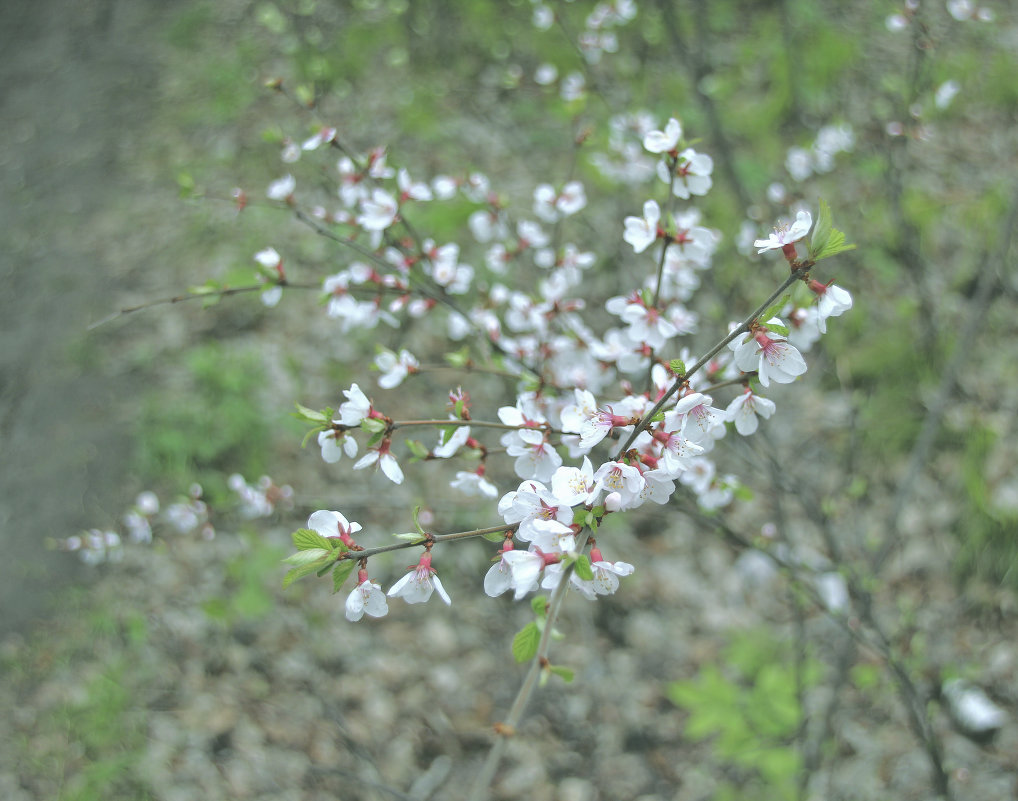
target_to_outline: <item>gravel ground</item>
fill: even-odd
[[[0,741],[21,744],[0,758],[0,786],[10,800],[54,798],[80,782],[89,765],[88,748],[52,726],[53,718],[88,703],[88,688],[128,657],[131,669],[115,674],[131,698],[123,716],[137,732],[140,757],[129,775],[156,798],[307,799],[462,798],[492,739],[492,724],[505,714],[523,674],[508,652],[511,635],[529,617],[526,605],[479,595],[486,549],[468,546],[445,558],[444,577],[454,604],[392,605],[388,619],[350,624],[343,617],[341,600],[320,580],[277,591],[280,570],[269,570],[263,584],[277,599],[269,615],[220,621],[207,615],[208,603],[238,584],[235,567],[274,547],[286,550],[286,531],[276,528],[259,540],[222,533],[212,542],[178,538],[158,554],[136,546],[91,589],[97,602],[115,611],[103,634],[72,659],[51,663],[53,654],[14,637],[4,642],[4,660],[23,667],[4,686]],[[733,770],[719,766],[708,743],[684,736],[688,714],[667,700],[667,683],[722,663],[724,645],[739,633],[763,626],[776,638],[790,638],[796,625],[785,580],[755,550],[739,554],[711,534],[666,524],[662,516],[642,522],[639,536],[623,530],[612,536],[611,547],[632,555],[638,571],[615,597],[594,603],[572,598],[561,626],[567,637],[553,649],[553,661],[578,669],[571,686],[554,680],[538,692],[499,772],[493,795],[501,799],[688,801],[714,798],[719,782]],[[956,797],[993,800],[1013,797],[1018,756],[1015,606],[993,602],[980,614],[960,602],[942,571],[940,547],[913,545],[890,572],[886,591],[917,610],[911,637],[928,637],[927,670],[969,654],[984,688],[1009,713],[1008,721],[991,745],[979,745],[957,732],[939,706],[932,707],[931,722],[943,743]],[[850,682],[836,686],[826,681],[807,692],[804,703],[811,731],[830,715],[825,759],[809,782],[808,798],[923,799],[932,797],[928,763],[889,681],[863,692]],[[816,655],[831,677],[846,652],[852,661],[880,664],[867,649],[845,649],[851,639],[836,618],[813,611],[800,621]],[[397,557],[390,568],[398,575],[404,561]],[[933,675],[918,674],[922,689]]]

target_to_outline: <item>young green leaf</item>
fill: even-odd
[[[470,361],[469,350],[469,346],[465,346],[458,351],[444,354],[446,360],[452,367],[463,367]]]
[[[845,244],[845,237],[844,233],[834,228],[831,211],[825,200],[821,199],[819,203],[818,219],[814,228],[809,247],[810,258],[815,262],[855,248],[855,245]]]
[[[594,576],[588,555],[582,554],[577,557],[575,564],[575,570],[578,577],[583,580],[593,580]]]
[[[553,674],[563,679],[567,683],[571,683],[575,676],[575,671],[569,668],[562,666],[557,666],[549,665],[548,670]]]
[[[542,595],[534,597],[531,601],[531,607],[533,612],[537,615],[542,618],[546,615],[548,602],[546,597]]]
[[[282,585],[284,589],[294,582],[309,575],[313,574],[328,564],[328,560],[332,557],[325,556],[322,560],[313,562],[295,567],[287,572],[283,579]]]
[[[307,432],[302,440],[301,444],[301,448],[304,448],[309,440],[314,436],[328,427],[325,426],[318,426],[311,429]]]
[[[817,261],[848,251],[855,249],[856,245],[852,244],[845,244],[845,236],[843,232],[836,230],[832,230],[830,237],[825,246],[812,257]]]
[[[540,633],[535,622],[530,622],[514,636],[512,644],[512,653],[515,660],[519,663],[526,662],[534,658],[537,652],[540,639]]]
[[[421,442],[416,440],[406,439],[405,442],[413,457],[419,459],[423,459],[428,456],[429,451]]]
[[[307,565],[321,560],[328,557],[331,553],[330,549],[312,548],[299,551],[287,557],[283,560],[284,563],[299,566]]]
[[[299,403],[295,403],[297,410],[292,416],[310,422],[321,424],[325,424],[329,421],[322,412],[311,409]]]
[[[766,324],[766,321],[772,319],[780,314],[781,311],[789,301],[790,297],[790,294],[785,294],[781,299],[766,310],[757,318],[761,324]]]
[[[375,434],[383,432],[386,428],[386,424],[384,420],[377,418],[366,418],[360,422],[361,429],[368,433]]]
[[[814,261],[818,257],[815,255],[827,245],[833,229],[833,223],[832,214],[829,206],[825,200],[821,198],[819,201],[819,207],[817,219],[815,223],[809,245],[809,250],[810,256]]]
[[[333,593],[338,592],[346,581],[355,568],[354,560],[350,559],[345,559],[336,563],[333,573]]]
[[[671,372],[677,375],[685,375],[686,368],[684,362],[679,359],[672,359],[669,363],[669,368]]]
[[[342,544],[340,540],[333,538],[327,538],[316,532],[310,529],[302,528],[292,533],[292,540],[295,547],[300,551],[305,551],[309,549],[320,549],[331,550]]]

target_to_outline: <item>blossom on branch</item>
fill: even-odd
[[[353,470],[360,470],[377,464],[383,474],[395,484],[401,484],[404,479],[404,475],[397,461],[390,451],[391,441],[386,437],[381,443],[377,449],[372,449],[353,465]]]
[[[655,154],[667,153],[676,149],[682,137],[682,129],[681,124],[676,118],[670,118],[663,131],[653,130],[646,133],[643,139],[643,145],[646,150]]]
[[[307,527],[326,538],[339,538],[347,547],[351,547],[355,544],[351,535],[361,530],[361,525],[356,522],[350,522],[341,512],[326,510],[320,510],[313,513],[308,520]]]
[[[647,200],[643,207],[643,217],[628,216],[624,219],[625,230],[623,236],[624,241],[632,245],[635,253],[640,254],[649,247],[656,239],[658,235],[658,224],[660,220],[660,208],[654,200]]]
[[[344,431],[328,430],[319,433],[317,441],[320,447],[323,460],[328,463],[335,463],[341,460],[344,453],[350,458],[357,456],[358,446],[356,440]]]
[[[435,571],[431,566],[431,556],[430,551],[426,551],[420,558],[419,563],[393,585],[387,593],[388,597],[400,597],[408,603],[423,603],[430,599],[433,592],[437,591],[440,597],[447,605],[451,604],[451,600]]]
[[[349,389],[342,392],[349,399],[340,406],[341,423],[346,426],[351,427],[357,426],[371,414],[371,403],[360,388],[357,383],[353,383]]]
[[[773,401],[754,394],[751,389],[747,388],[744,393],[732,400],[726,409],[725,415],[727,420],[734,423],[739,434],[746,436],[753,434],[758,428],[758,415],[768,419],[774,412],[776,407]]]
[[[378,379],[379,386],[386,389],[390,389],[400,385],[408,375],[418,371],[419,363],[413,354],[404,349],[397,355],[391,351],[384,350],[376,355],[374,363],[381,373]]]
[[[791,383],[798,376],[806,372],[808,366],[799,351],[782,336],[761,327],[739,344],[737,337],[730,345],[734,352],[734,360],[737,367],[744,372],[757,371],[760,383],[767,388],[772,380],[778,383]]]
[[[282,178],[272,182],[267,189],[267,196],[272,200],[287,202],[291,202],[296,185],[296,182],[293,176],[288,174]]]
[[[817,322],[821,333],[826,333],[826,318],[839,316],[852,307],[853,301],[849,292],[834,284],[825,285],[815,280],[810,280],[809,287],[817,296],[817,307],[818,315]]]
[[[801,209],[797,214],[794,222],[789,225],[783,225],[774,229],[767,239],[759,239],[754,241],[754,247],[758,247],[758,253],[763,253],[769,250],[783,250],[788,246],[804,238],[812,226],[812,218],[810,212]]]
[[[668,161],[660,161],[657,166],[658,177],[665,183],[671,183],[673,196],[686,200],[692,195],[703,196],[712,188],[713,159],[708,155],[688,148],[678,155],[675,161],[675,166],[671,167]]]
[[[369,580],[366,569],[361,568],[358,573],[358,583],[347,599],[345,605],[345,617],[352,622],[359,621],[365,613],[372,617],[382,617],[388,613],[388,607],[386,597],[379,584]]]

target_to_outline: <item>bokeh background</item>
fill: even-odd
[[[724,239],[698,302],[703,348],[778,282],[780,266],[738,248],[747,224],[759,237],[795,202],[826,198],[857,250],[834,259],[821,277],[849,288],[856,306],[811,353],[807,376],[775,395],[780,411],[754,439],[727,444],[726,464],[747,487],[732,509],[707,515],[688,496],[611,529],[611,550],[637,567],[615,598],[569,604],[553,661],[577,670],[571,685],[554,680],[539,692],[492,786],[496,799],[1001,799],[1018,797],[1018,503],[1014,232],[1018,193],[1018,28],[1010,4],[773,2],[643,0],[635,19],[617,29],[619,50],[591,64],[574,46],[594,3],[554,4],[560,22],[538,31],[531,3],[419,2],[43,0],[0,8],[1,351],[0,592],[0,797],[12,799],[461,799],[523,675],[508,646],[530,609],[479,592],[490,549],[476,542],[441,555],[451,608],[397,606],[379,623],[348,625],[327,580],[280,589],[289,533],[317,508],[340,509],[382,541],[411,527],[410,508],[423,502],[444,531],[492,524],[489,511],[453,498],[418,464],[403,487],[323,463],[290,413],[294,403],[335,407],[352,380],[368,385],[374,345],[407,346],[434,364],[444,345],[426,325],[343,334],[321,314],[316,292],[288,292],[275,310],[253,295],[161,305],[117,317],[117,310],[183,294],[198,284],[251,284],[254,252],[270,244],[286,255],[290,280],[316,283],[354,258],[262,201],[266,185],[292,168],[279,160],[287,136],[301,142],[316,124],[306,101],[360,151],[388,144],[390,161],[422,177],[480,170],[525,214],[536,183],[581,178],[591,202],[572,233],[599,256],[587,285],[592,299],[626,291],[648,268],[621,241],[621,223],[653,191],[608,181],[589,156],[605,150],[612,116],[645,108],[661,125],[672,115],[715,161],[715,189],[696,205]],[[215,538],[158,525],[152,545],[127,545],[117,561],[88,566],[53,545],[93,528],[118,531],[140,491],[186,506],[190,485],[200,483]],[[441,409],[449,385],[468,385],[479,408],[510,402],[510,382],[435,372],[383,396],[392,410]],[[238,514],[228,475],[293,486],[293,503],[255,521]],[[423,218],[438,240],[460,236],[469,203]],[[832,126],[852,131],[850,146],[817,163],[817,140]],[[560,85],[571,72],[586,76],[587,100],[563,102]],[[841,613],[823,606],[824,581],[845,588],[851,600]],[[239,215],[229,195],[239,185],[253,200]],[[962,686],[977,721],[943,688]],[[541,64],[556,65],[557,82],[535,82]],[[516,485],[507,471],[495,477],[503,493]],[[291,97],[264,87],[281,77]]]

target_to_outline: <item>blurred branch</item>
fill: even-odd
[[[275,286],[279,286],[284,289],[321,290],[321,283],[310,284],[290,282],[271,282],[235,287],[226,287],[219,289],[211,289],[207,291],[193,292],[155,300],[133,306],[122,308],[88,325],[86,330],[91,331],[121,317],[161,305],[176,304],[202,299],[206,301],[213,298],[217,301],[225,297],[256,292],[262,292]]]

